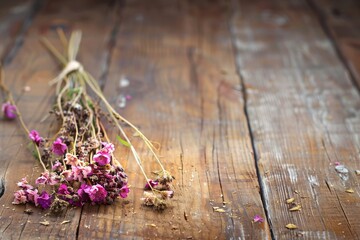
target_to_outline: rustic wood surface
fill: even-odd
[[[26,148],[27,140],[17,124],[0,119],[0,239],[7,239],[202,239],[360,239],[360,194],[359,177],[354,170],[360,170],[359,152],[360,140],[360,98],[359,94],[360,70],[358,22],[360,9],[356,1],[305,0],[285,1],[276,0],[186,1],[153,0],[109,1],[84,0],[26,1],[17,0],[10,3],[0,2],[0,52],[6,75],[6,81],[15,95],[15,99],[30,129],[39,129],[43,135],[51,134],[56,123],[50,119],[41,122],[54,100],[52,91],[47,83],[59,72],[59,67],[38,41],[43,35],[56,42],[56,29],[60,27],[68,33],[75,29],[83,30],[83,41],[80,51],[79,61],[97,78],[110,102],[128,119],[138,126],[152,140],[160,144],[159,154],[167,167],[175,176],[175,197],[170,207],[162,212],[156,212],[140,205],[144,179],[127,149],[119,145],[116,153],[128,174],[131,190],[129,197],[109,206],[87,206],[69,210],[57,218],[31,206],[12,205],[13,193],[17,188],[16,184],[24,175],[33,180],[41,173],[39,166]],[[146,160],[145,167],[149,172],[155,163],[140,141],[137,146]],[[338,161],[350,171],[346,174],[339,174],[334,167]],[[125,95],[132,96],[124,108],[119,108],[119,98]],[[301,211],[289,211],[296,204],[286,204],[288,198],[295,198],[295,203],[301,207]],[[253,218],[257,213],[265,219],[265,223],[254,223]],[[129,86],[123,88],[118,84],[123,77],[129,80]],[[31,207],[35,212],[29,216],[22,211]],[[288,223],[296,224],[297,229],[286,229]],[[48,227],[38,223],[46,219],[51,223]],[[225,212],[215,212],[213,207],[220,207]],[[29,86],[32,90],[24,92],[24,86]],[[65,220],[71,220],[66,224],[60,224]]]

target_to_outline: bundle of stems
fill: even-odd
[[[57,210],[68,203],[74,205],[81,205],[87,202],[95,204],[110,204],[117,196],[126,197],[129,191],[127,184],[127,177],[121,165],[114,154],[114,146],[108,136],[103,119],[109,119],[118,133],[117,138],[121,143],[129,148],[141,172],[146,180],[144,190],[143,204],[158,209],[164,209],[167,204],[167,200],[173,196],[173,192],[171,184],[173,177],[164,167],[156,153],[156,149],[150,140],[135,126],[121,115],[109,104],[96,80],[76,59],[79,50],[82,35],[80,31],[73,31],[68,40],[63,30],[57,30],[58,34],[66,54],[61,54],[48,39],[43,38],[42,42],[55,58],[62,64],[63,68],[59,75],[54,79],[50,81],[50,85],[55,85],[56,103],[51,112],[59,119],[60,128],[52,139],[42,138],[36,130],[29,131],[24,124],[18,109],[17,113],[24,128],[33,142],[36,154],[44,170],[41,176],[36,180],[36,184],[52,186],[52,194],[38,192],[39,187],[30,187],[25,178],[17,184],[22,189],[15,193],[15,204],[30,202]],[[150,179],[145,170],[140,156],[122,125],[128,125],[133,131],[145,144],[161,169],[155,172],[156,178]],[[94,94],[95,98],[91,97],[90,91]],[[31,195],[36,190],[38,195]]]

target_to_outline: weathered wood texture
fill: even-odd
[[[352,73],[354,79],[357,83],[360,89],[360,2],[355,0],[346,0],[342,1],[328,0],[319,0],[310,2],[319,13],[319,16],[325,28],[333,39],[339,50],[339,53],[343,60],[348,66]]]
[[[53,78],[59,71],[59,66],[40,43],[40,37],[44,36],[54,41],[58,39],[55,31],[59,26],[69,32],[74,29],[82,29],[84,34],[83,43],[79,60],[83,62],[92,72],[96,77],[100,77],[106,70],[111,39],[113,29],[117,24],[114,18],[118,9],[114,2],[85,1],[66,1],[49,1],[43,4],[41,9],[26,35],[24,43],[13,62],[5,68],[8,85],[15,94],[17,104],[23,115],[24,120],[28,125],[30,129],[37,129],[44,135],[50,134],[54,129],[54,122],[49,119],[42,123],[40,122],[47,114],[54,100],[53,93],[47,82]],[[5,193],[0,200],[0,236],[4,239],[34,239],[38,237],[42,239],[57,239],[63,237],[71,239],[76,238],[81,209],[70,209],[61,216],[57,217],[46,216],[44,212],[35,209],[32,215],[24,214],[25,208],[35,208],[31,206],[12,206],[13,193],[16,189],[16,183],[25,176],[32,181],[39,175],[42,170],[34,160],[31,153],[26,146],[28,141],[19,127],[14,123],[7,122],[2,120],[0,125],[1,141],[0,171],[1,177],[5,179]],[[50,222],[50,226],[43,226],[38,223],[46,219]],[[24,86],[29,86],[32,90],[28,92],[23,91]],[[59,224],[64,220],[72,221],[65,225]]]
[[[0,57],[2,63],[11,60],[23,39],[23,34],[26,30],[31,20],[32,15],[34,14],[36,10],[38,5],[35,0],[16,0],[12,1],[0,1],[0,33],[1,37],[0,48]]]
[[[240,1],[234,3],[235,15],[232,24],[237,52],[237,65],[246,85],[247,107],[261,178],[261,183],[269,215],[269,221],[276,239],[294,239],[299,236],[303,239],[358,239],[360,235],[359,219],[360,215],[359,182],[354,170],[359,169],[359,136],[360,120],[359,115],[360,101],[359,94],[349,78],[349,74],[338,57],[331,43],[321,28],[317,17],[305,1]],[[295,202],[301,205],[301,211],[290,212],[285,200],[292,197],[296,198]],[[349,170],[349,174],[339,175],[335,170],[335,161],[344,164]],[[298,229],[290,231],[284,227],[289,223],[297,224]],[[351,188],[355,190],[353,194],[344,191]]]

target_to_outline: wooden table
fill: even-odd
[[[108,99],[127,118],[139,127],[150,139],[161,144],[159,153],[166,166],[175,176],[174,188],[176,192],[170,208],[160,213],[142,206],[140,200],[144,179],[127,149],[118,146],[117,154],[129,175],[131,193],[127,200],[119,200],[111,206],[86,206],[76,209],[70,208],[60,217],[47,216],[46,212],[33,208],[34,213],[30,215],[24,213],[25,206],[11,204],[17,181],[24,176],[34,180],[41,170],[26,147],[27,139],[17,123],[0,120],[0,177],[1,181],[0,216],[0,239],[7,239],[152,239],[360,239],[360,176],[354,172],[360,169],[360,7],[358,1],[314,0],[273,1],[263,0],[196,1],[174,0],[130,1],[62,0],[16,0],[0,2],[0,50],[8,84],[15,95],[16,102],[30,128],[39,129],[45,134],[55,128],[51,120],[40,123],[54,101],[53,90],[46,83],[60,71],[58,65],[38,41],[43,36],[57,42],[56,29],[60,27],[68,33],[75,29],[81,29],[84,35],[79,60],[99,81]],[[122,110],[118,105],[119,94],[133,97]],[[141,154],[148,157],[145,167],[150,170],[153,162],[143,145],[138,145]],[[285,202],[292,197],[301,207],[301,211],[290,211],[291,206]],[[334,167],[338,161],[350,171],[346,174],[339,174]],[[265,223],[253,223],[253,217],[258,214],[265,219]],[[119,82],[123,77],[129,80],[129,87],[120,87]],[[288,223],[296,224],[298,229],[286,229]],[[47,226],[39,224],[45,219],[51,224]],[[24,92],[24,86],[29,86],[32,90]]]

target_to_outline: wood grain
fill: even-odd
[[[230,34],[228,26],[230,5],[226,2],[216,2],[202,1],[194,2],[180,1],[172,2],[155,0],[150,2],[140,1],[130,1],[123,7],[122,20],[111,64],[108,80],[105,85],[105,93],[115,107],[120,94],[133,96],[123,110],[117,107],[128,119],[136,124],[152,140],[161,144],[161,148],[159,153],[166,166],[175,176],[175,196],[170,208],[161,213],[142,207],[139,201],[143,192],[144,180],[133,158],[119,150],[119,155],[129,176],[132,191],[127,202],[121,201],[115,205],[98,207],[88,206],[84,209],[79,228],[79,238],[106,239],[131,239],[135,238],[156,239],[174,238],[179,239],[271,239],[267,223],[251,223],[255,214],[265,216],[260,196],[249,133],[243,109],[243,99],[240,82],[236,72]],[[137,143],[148,171],[157,169],[156,164],[144,146]],[[130,81],[130,86],[120,89],[119,83],[122,76]],[[213,207],[224,209],[224,213],[214,212]]]
[[[46,37],[55,42],[57,38],[55,30],[59,27],[63,28],[67,33],[74,29],[82,29],[84,36],[79,60],[90,69],[94,76],[99,77],[106,71],[109,55],[112,32],[117,23],[115,19],[118,6],[114,2],[102,1],[66,1],[49,1],[45,3],[35,19],[26,36],[25,42],[13,62],[5,68],[7,81],[15,95],[17,104],[23,115],[25,121],[30,129],[38,129],[43,136],[48,136],[55,129],[56,123],[50,119],[40,122],[46,116],[54,100],[53,92],[47,83],[59,72],[59,66],[40,43],[40,37]],[[1,167],[1,177],[5,179],[5,192],[0,201],[1,216],[0,227],[0,235],[2,239],[33,239],[38,237],[41,239],[76,238],[78,226],[81,214],[81,209],[70,209],[60,217],[47,216],[43,211],[36,209],[32,206],[15,206],[11,204],[13,200],[13,192],[17,190],[16,183],[23,177],[27,176],[28,180],[33,181],[40,173],[41,169],[26,146],[28,142],[27,138],[17,124],[1,120],[0,128],[2,153],[0,157]],[[34,212],[31,216],[24,213],[25,208],[32,208]],[[50,226],[42,226],[39,222],[46,220],[50,222]],[[24,86],[29,86],[32,90],[28,92],[22,91]],[[59,224],[64,220],[72,221],[65,225]],[[58,40],[55,45],[60,46]]]
[[[0,56],[2,65],[7,63],[15,54],[18,47],[17,45],[20,45],[24,37],[23,35],[24,31],[26,31],[28,23],[31,22],[32,16],[36,11],[38,3],[34,0],[16,0],[12,1],[0,1],[0,33],[1,37],[0,48]]]
[[[360,118],[359,114],[360,102],[359,94],[349,77],[349,73],[339,59],[330,41],[324,33],[317,19],[305,1],[240,1],[234,2],[235,18],[232,24],[237,52],[237,65],[246,87],[247,104],[248,114],[256,152],[257,160],[261,175],[261,183],[269,215],[269,221],[276,239],[358,239],[360,234],[358,218],[360,217],[359,181],[353,170],[359,169],[359,136]],[[285,201],[290,197],[295,197],[295,202],[301,205],[301,211],[289,212],[290,206]],[[344,164],[349,170],[348,174],[340,175],[335,170],[335,161]],[[298,229],[292,230],[284,228],[287,223],[297,224]],[[354,190],[353,194],[344,192],[350,188]]]
[[[339,51],[339,55],[351,72],[353,80],[357,83],[358,89],[360,89],[360,17],[360,2],[355,0],[336,1],[330,0],[323,0],[319,1],[309,1],[318,14],[323,26],[333,40],[335,45]]]

